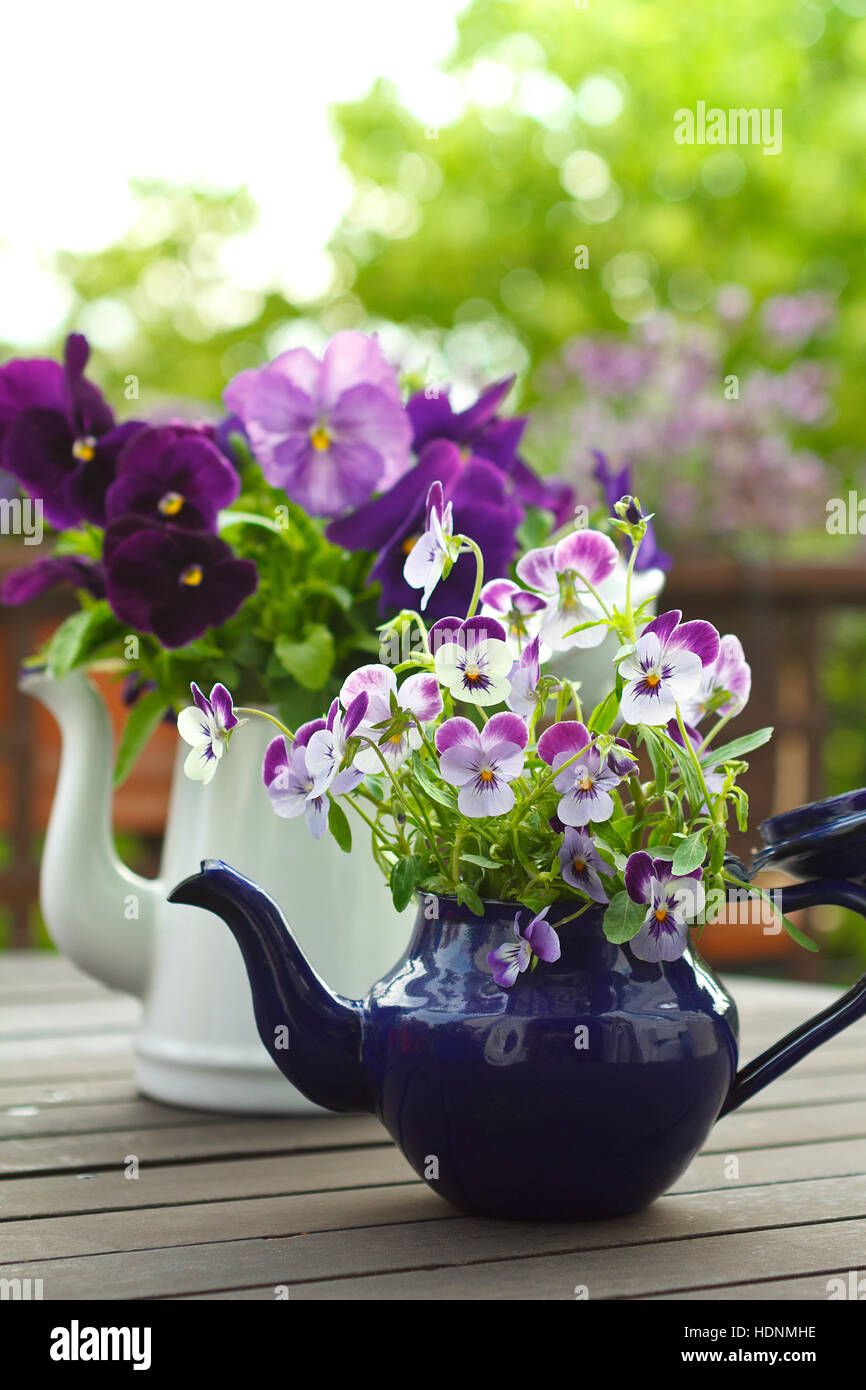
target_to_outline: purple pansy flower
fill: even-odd
[[[564,825],[578,827],[610,819],[615,807],[611,794],[623,779],[609,765],[584,725],[577,721],[560,721],[544,731],[538,742],[538,754],[557,774],[552,785],[562,795],[557,807],[557,815]],[[566,762],[570,765],[558,771]]]
[[[79,589],[84,589],[96,598],[105,597],[105,585],[102,567],[98,562],[79,556],[63,555],[39,559],[33,564],[11,570],[4,578],[0,592],[0,601],[7,606],[17,606],[28,602],[57,585],[68,583]]]
[[[705,716],[709,702],[718,691],[730,691],[732,698],[721,705],[717,712],[723,715],[740,713],[748,701],[751,688],[751,669],[746,660],[740,640],[734,634],[727,634],[720,639],[718,658],[713,664],[703,669],[697,691],[681,703],[681,712],[685,721],[696,725]]]
[[[238,473],[215,445],[199,431],[176,426],[141,429],[121,453],[117,462],[116,477],[106,493],[106,510],[109,520],[132,513],[160,523],[169,522],[176,526],[208,530],[215,529],[218,512],[236,500],[241,488]]]
[[[438,480],[432,483],[428,492],[425,531],[414,544],[407,557],[404,568],[404,578],[412,588],[424,590],[419,608],[424,611],[434,589],[443,575],[446,563],[455,560],[459,549],[459,542],[453,541],[453,504],[445,502],[442,484]]]
[[[192,746],[183,766],[187,777],[207,783],[212,779],[229,741],[232,730],[247,720],[238,720],[234,712],[231,694],[223,684],[218,683],[213,686],[210,697],[206,697],[194,681],[190,686],[194,704],[181,710],[177,720],[179,735]]]
[[[320,363],[305,347],[284,352],[268,366],[239,373],[223,393],[226,406],[240,418],[267,481],[283,490],[313,515],[331,517],[367,501],[374,491],[390,487],[408,466],[412,427],[401,401],[397,376],[383,353],[377,337],[346,330],[333,336]]]
[[[587,585],[597,589],[614,571],[619,554],[611,538],[598,531],[583,529],[573,532],[553,546],[531,550],[517,562],[517,575],[522,582],[545,596],[548,604],[540,626],[541,640],[554,650],[595,647],[602,642],[608,630],[604,623],[593,621],[603,616]],[[574,627],[586,623],[595,624],[566,636]]]
[[[454,533],[470,535],[482,552],[486,574],[501,575],[508,571],[518,547],[516,531],[524,518],[524,510],[510,491],[506,477],[487,459],[475,458],[464,459],[458,446],[448,440],[435,440],[425,446],[415,467],[402,476],[390,490],[328,526],[327,538],[350,551],[373,550],[378,553],[369,577],[382,585],[381,611],[385,612],[416,607],[417,593],[407,582],[404,573],[406,559],[426,528],[426,500],[431,484],[441,481],[445,502],[452,507]],[[473,555],[464,555],[456,560],[446,580],[437,585],[428,609],[434,618],[467,609],[474,589],[476,566]]]
[[[528,734],[523,721],[515,714],[503,712],[493,716],[480,731],[467,719],[460,717],[449,718],[436,730],[435,743],[440,756],[440,772],[446,782],[460,788],[458,796],[458,811],[469,819],[503,815],[511,810],[515,802],[514,792],[509,784],[522,774]]]
[[[543,613],[547,610],[547,602],[541,595],[529,592],[506,578],[501,578],[489,581],[482,588],[480,594],[482,616],[494,617],[505,627],[507,640],[516,656],[520,655],[531,638],[537,634]],[[546,647],[541,654],[541,659],[546,661],[548,653]]]
[[[558,960],[561,954],[561,945],[556,931],[546,920],[550,907],[546,907],[534,917],[522,935],[519,926],[520,912],[515,915],[513,930],[516,941],[507,943],[488,953],[487,959],[492,971],[495,982],[502,987],[509,988],[515,984],[519,974],[525,972],[535,958],[550,962]]]
[[[464,456],[487,459],[509,478],[516,496],[522,504],[550,510],[554,513],[556,527],[563,525],[571,514],[574,492],[564,480],[541,478],[518,456],[517,449],[526,426],[526,417],[498,418],[497,412],[516,379],[512,376],[495,383],[483,392],[474,404],[460,412],[454,412],[449,399],[449,388],[440,389],[434,394],[419,392],[408,401],[407,408],[414,430],[413,446],[417,454],[432,440],[447,439],[460,446]]]
[[[611,469],[605,454],[599,450],[591,450],[595,459],[594,476],[601,486],[609,514],[613,516],[616,503],[626,496],[632,497],[631,470],[628,464],[617,470]],[[668,572],[672,563],[672,557],[658,547],[652,523],[648,522],[646,531],[635,560],[635,570],[640,572],[654,567]],[[641,516],[633,499],[625,519],[635,525]]]
[[[509,692],[509,678],[513,664],[512,657],[505,640],[505,630],[495,619],[478,616],[461,621],[457,618],[443,618],[432,626],[429,633],[430,648],[434,655],[434,668],[439,682],[447,688],[454,698],[480,706],[487,706],[504,702]]]
[[[398,689],[395,672],[383,664],[371,664],[358,669],[347,677],[340,691],[340,701],[347,710],[362,693],[368,698],[366,713],[354,732],[355,737],[372,740],[393,769],[401,765],[412,751],[421,747],[422,737],[414,718],[423,724],[431,722],[442,712],[443,702],[436,677],[430,673],[422,673],[408,677]],[[353,761],[365,774],[382,771],[382,763],[374,748],[367,743],[361,746]]]
[[[181,647],[232,617],[257,587],[258,578],[255,563],[237,558],[229,545],[214,535],[168,526],[161,528],[146,519],[130,516],[114,521],[105,534],[103,553],[106,566],[106,589],[108,601],[117,619],[140,631],[153,633],[166,648]]]
[[[600,873],[611,873],[610,866],[602,860],[589,833],[588,828],[567,826],[563,843],[558,853],[563,880],[583,892],[594,901],[605,904],[609,901],[600,877]]]
[[[262,774],[272,808],[279,817],[291,819],[304,814],[313,839],[319,840],[327,831],[330,802],[327,792],[319,794],[315,791],[313,777],[307,766],[307,750],[309,741],[317,732],[326,728],[326,720],[318,719],[301,726],[290,744],[285,735],[279,735],[269,743],[264,756]]]
[[[76,526],[83,517],[97,525],[105,523],[103,499],[119,450],[141,426],[136,423],[114,428],[114,415],[99,391],[83,377],[90,349],[84,336],[72,333],[65,342],[64,365],[45,359],[13,360],[0,369],[0,456],[3,468],[12,473],[29,495],[42,499],[46,518],[60,529]]]
[[[537,635],[525,648],[519,660],[514,665],[509,676],[509,691],[505,701],[508,707],[526,721],[530,721],[537,712],[540,698],[538,687],[540,679],[539,639]]]
[[[686,949],[689,924],[695,920],[703,908],[706,900],[701,867],[686,875],[674,875],[668,861],[653,858],[644,850],[629,855],[625,871],[625,887],[633,902],[647,905],[647,913],[639,932],[629,943],[633,954],[643,961],[672,961],[678,959]]]
[[[306,746],[306,767],[313,780],[313,793],[318,797],[327,791],[337,795],[354,790],[363,779],[364,773],[355,763],[343,768],[349,742],[368,710],[369,694],[363,690],[349,704],[344,715],[340,710],[338,700],[333,701],[324,727],[313,732]]]
[[[688,700],[699,688],[702,670],[714,664],[719,654],[719,633],[710,623],[700,620],[681,623],[681,610],[672,610],[654,619],[644,627],[632,653],[621,661],[620,672],[627,679],[621,701],[622,718],[628,723],[658,726],[665,724],[675,715],[677,703]]]

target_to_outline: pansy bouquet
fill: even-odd
[[[689,929],[723,905],[730,885],[748,888],[725,851],[729,818],[746,827],[747,797],[737,780],[747,767],[743,756],[770,739],[768,728],[721,743],[720,734],[749,701],[751,674],[738,638],[673,610],[656,617],[632,601],[632,576],[651,521],[634,497],[619,498],[606,529],[579,528],[519,556],[515,579],[485,580],[483,554],[470,528],[459,532],[441,479],[429,485],[424,530],[404,557],[403,576],[425,605],[462,556],[474,559],[475,579],[465,611],[426,623],[421,612],[405,609],[381,631],[393,660],[363,664],[347,676],[326,714],[293,729],[281,724],[264,758],[263,779],[276,815],[304,818],[314,838],[331,832],[344,850],[351,847],[353,821],[371,835],[372,851],[401,910],[414,893],[449,896],[479,915],[486,901],[517,903],[513,941],[491,953],[490,967],[497,982],[507,988],[526,970],[560,955],[559,931],[579,929],[576,920],[592,909],[603,911],[605,934],[645,961],[674,960],[685,951]],[[195,705],[181,715],[180,731],[190,742],[189,773],[210,778],[239,718],[260,713],[250,708],[234,711],[228,690],[218,686],[208,698],[194,685]],[[550,655],[572,644],[584,649],[599,645],[611,631],[618,638],[607,695],[592,710],[582,708],[578,683],[545,672]],[[608,531],[625,539],[628,550],[624,587],[618,584],[619,550]],[[545,920],[553,903],[574,905],[556,929]]]
[[[375,336],[343,331],[330,340],[321,360],[304,348],[291,349],[266,366],[238,374],[223,393],[228,414],[216,424],[160,419],[118,420],[87,374],[88,344],[79,334],[68,337],[63,362],[19,358],[0,366],[0,468],[12,476],[53,530],[50,554],[6,576],[1,597],[6,604],[24,603],[59,583],[73,586],[80,604],[36,658],[60,677],[78,666],[122,673],[130,713],[117,757],[120,780],[167,709],[183,706],[191,679],[228,683],[240,699],[276,709],[282,722],[296,728],[334,699],[355,667],[380,655],[375,623],[412,599],[403,564],[425,529],[425,499],[432,479],[440,480],[457,525],[472,523],[491,575],[507,575],[525,527],[545,536],[571,514],[571,493],[563,483],[539,480],[517,452],[525,421],[499,413],[512,381],[498,382],[462,413],[452,409],[447,391],[434,388],[407,396]],[[443,615],[469,603],[473,582],[472,557],[449,562],[450,577],[433,597]]]

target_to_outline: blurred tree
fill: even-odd
[[[862,0],[792,4],[789,0],[736,0],[675,9],[656,0],[577,5],[551,0],[475,0],[459,19],[459,39],[441,101],[462,113],[433,127],[421,93],[413,115],[399,104],[394,89],[381,81],[365,100],[339,109],[343,158],[356,180],[357,198],[335,242],[358,266],[353,293],[374,316],[454,331],[476,325],[475,342],[514,333],[533,364],[557,351],[570,335],[641,321],[657,304],[698,315],[725,283],[745,284],[756,298],[815,287],[842,293],[841,322],[832,350],[846,368],[838,389],[839,414],[827,444],[864,442],[858,365],[866,342],[866,196],[858,172],[866,130],[866,6]],[[674,142],[675,111],[708,107],[782,110],[782,150],[766,155],[760,145],[681,145]]]

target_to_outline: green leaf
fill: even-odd
[[[761,729],[730,742],[716,749],[709,748],[701,755],[701,761],[707,765],[717,765],[725,761],[729,761],[766,744],[772,736],[774,727],[770,726]]]
[[[414,777],[420,787],[428,797],[451,810],[456,809],[457,799],[453,791],[435,780],[418,752],[413,755],[412,764]]]
[[[484,905],[482,900],[475,889],[468,884],[462,882],[457,885],[456,892],[456,896],[458,903],[464,904],[477,916],[482,916],[484,912]]]
[[[351,827],[344,811],[337,801],[332,798],[330,804],[328,823],[329,829],[342,852],[349,853],[352,847],[352,840]]]
[[[396,861],[393,866],[390,881],[392,900],[396,911],[401,912],[408,906],[417,882],[420,864],[418,858],[413,855]]]
[[[587,726],[590,731],[597,733],[608,733],[612,727],[619,711],[619,701],[615,691],[611,691],[606,697],[592,712]]]
[[[644,726],[641,730],[640,740],[646,748],[651,761],[656,789],[659,795],[663,794],[666,788],[671,760],[667,755],[667,748],[661,739],[657,737],[654,731]]]
[[[59,679],[81,663],[100,646],[118,634],[119,626],[106,601],[102,601],[89,608],[72,614],[54,632],[46,650],[46,660],[54,676]]]
[[[634,903],[624,890],[614,896],[606,910],[603,923],[604,935],[612,942],[621,944],[630,940],[639,932],[647,912],[646,905]]]
[[[485,868],[501,869],[503,864],[487,857],[469,853],[461,852],[460,857],[461,862],[467,862],[480,867]]]
[[[306,690],[319,690],[326,684],[334,663],[334,640],[329,630],[323,624],[316,624],[308,628],[301,642],[294,642],[283,636],[276,639],[275,653],[283,668]]]
[[[674,875],[680,876],[688,874],[702,865],[706,855],[705,830],[700,830],[685,838],[678,843],[673,857],[672,868]]]
[[[330,599],[346,612],[351,610],[353,602],[353,595],[345,586],[313,577],[304,582],[299,591],[301,595],[312,594],[319,594]]]
[[[165,695],[159,691],[153,691],[139,698],[133,706],[127,719],[118,746],[114,775],[114,786],[119,787],[126,780],[143,748],[166,713],[167,704]]]

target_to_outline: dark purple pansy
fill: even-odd
[[[511,376],[494,384],[481,394],[475,403],[461,412],[455,412],[450,403],[448,388],[438,390],[435,395],[419,392],[408,401],[407,409],[413,428],[413,448],[419,456],[426,445],[436,439],[447,439],[458,445],[464,456],[487,459],[509,478],[514,494],[522,504],[549,510],[554,513],[556,529],[566,522],[572,514],[573,491],[563,479],[540,479],[517,453],[527,422],[526,416],[499,418],[497,412],[516,379]]]
[[[617,470],[610,467],[606,455],[598,450],[592,450],[595,460],[594,476],[601,486],[608,511],[613,516],[615,504],[623,497],[632,496],[631,470],[628,464]],[[642,571],[653,568],[669,571],[673,557],[659,549],[652,524],[649,522],[635,562],[635,570]],[[633,503],[626,519],[635,525],[640,518],[637,506]]]
[[[12,570],[5,576],[0,593],[0,601],[7,606],[18,606],[29,602],[52,588],[64,584],[70,584],[79,589],[84,589],[98,599],[106,594],[102,567],[98,562],[77,556],[44,557],[31,565]]]
[[[132,512],[153,521],[202,530],[214,530],[218,512],[236,500],[240,489],[239,475],[214,443],[200,432],[178,427],[159,427],[140,430],[122,452],[117,463],[117,474],[106,495],[106,509],[109,522]]]
[[[114,415],[99,391],[83,377],[90,350],[84,336],[71,333],[66,341],[63,365],[41,359],[12,361],[0,370],[0,444],[3,467],[13,474],[28,494],[42,499],[46,518],[57,528],[75,527],[83,518],[100,524],[104,517],[99,503],[116,454],[125,439],[112,439]]]
[[[160,528],[148,519],[130,516],[111,524],[105,538],[106,586],[108,601],[119,620],[140,631],[152,632],[166,648],[181,647],[232,617],[257,587],[257,572],[253,561],[237,559],[230,547],[216,536],[172,526]]]
[[[426,528],[426,501],[430,485],[439,480],[443,485],[444,502],[452,505],[454,534],[469,534],[478,545],[484,558],[486,575],[497,576],[507,574],[518,546],[515,533],[524,516],[523,509],[511,492],[506,478],[491,462],[481,458],[464,459],[457,444],[440,439],[425,446],[416,466],[397,481],[392,488],[354,512],[330,524],[327,538],[349,550],[371,550],[379,552],[369,577],[382,584],[381,612],[417,607],[417,591],[409,586],[404,576],[405,561]],[[460,610],[465,612],[471,600],[476,570],[474,557],[465,554],[456,561],[448,577],[432,592],[427,612],[435,619]]]

